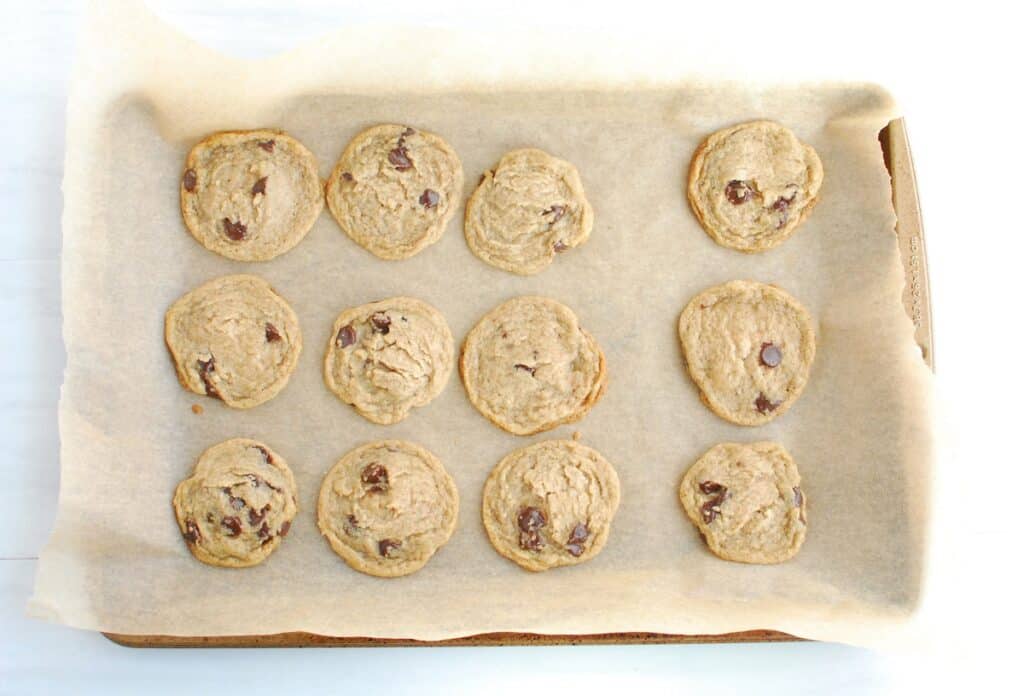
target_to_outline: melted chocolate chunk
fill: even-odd
[[[393,552],[397,550],[401,545],[401,541],[390,539],[383,539],[378,542],[378,549],[381,556],[387,558],[393,557]]]
[[[390,330],[391,318],[384,312],[376,312],[370,317],[370,321],[373,327],[373,331],[382,334],[388,334]]]
[[[259,147],[267,152],[272,153],[274,150],[275,144],[275,140],[269,140],[267,141],[262,141],[258,143]]]
[[[546,526],[547,520],[545,515],[540,509],[526,506],[520,509],[517,518],[517,523],[520,530],[519,541],[520,547],[526,550],[537,550],[543,547],[544,543],[539,532],[540,528]]]
[[[410,127],[406,127],[400,137],[400,141],[404,143],[404,139],[409,136],[413,135],[415,133],[414,129]]]
[[[343,172],[341,176],[344,181],[350,182],[354,181],[354,179],[353,175],[349,172]]]
[[[187,169],[184,173],[182,179],[182,184],[185,191],[190,192],[194,192],[197,182],[197,177],[196,172],[192,169]]]
[[[265,195],[266,189],[267,177],[263,177],[255,182],[251,190],[252,195],[263,194]]]
[[[515,364],[514,368],[522,371],[529,372],[531,376],[535,376],[536,367],[531,367],[527,365],[523,364]]]
[[[424,208],[428,209],[436,207],[440,199],[439,193],[431,189],[425,189],[419,198],[419,203],[424,206]]]
[[[261,524],[271,508],[270,504],[268,502],[262,509],[258,511],[252,508],[249,509],[248,517],[250,526],[256,527]]]
[[[781,229],[788,221],[788,213],[789,205],[792,203],[796,196],[796,191],[789,198],[781,197],[772,204],[771,209],[779,213],[779,220],[777,224],[777,229]]]
[[[261,446],[255,446],[254,448],[260,451],[265,460],[267,464],[273,464],[274,460],[272,456],[269,451],[265,447]],[[252,475],[249,476],[253,477],[249,480],[257,479],[253,483],[254,486],[258,486],[258,483],[262,480]]]
[[[212,376],[215,371],[215,359],[212,355],[208,361],[201,360],[197,361],[199,375],[204,384],[206,395],[220,399],[221,397],[212,380]]]
[[[382,465],[376,462],[370,464],[363,468],[360,478],[363,484],[367,485],[367,489],[369,493],[383,492],[387,491],[389,487],[389,482],[387,469]]]
[[[285,537],[288,533],[290,529],[291,525],[291,521],[286,521],[282,523],[282,524],[279,530],[278,535],[281,537]]]
[[[412,161],[409,158],[407,149],[402,145],[397,146],[388,152],[388,162],[398,171],[405,171],[413,167]]]
[[[708,495],[716,494],[721,492],[726,489],[722,484],[708,480],[700,483],[699,486],[701,493]]]
[[[242,525],[240,519],[235,516],[227,516],[222,519],[221,524],[228,532],[228,536],[233,538],[239,536],[242,531]]]
[[[244,239],[247,233],[247,226],[240,222],[233,222],[228,218],[224,217],[222,221],[225,233],[228,238],[234,241],[240,241]]]
[[[203,537],[196,522],[192,519],[186,519],[186,530],[183,536],[188,543],[196,544]]]
[[[553,249],[556,253],[560,253],[565,251],[569,249],[570,247],[560,240],[554,243]]]
[[[282,337],[276,328],[269,322],[265,324],[265,337],[267,342],[273,342],[280,341]]]
[[[575,557],[579,557],[582,553],[584,549],[584,544],[589,537],[590,532],[588,527],[584,522],[579,522],[573,528],[568,539],[566,548],[569,553]]]
[[[346,520],[347,523],[346,528],[347,533],[350,535],[359,528],[359,524],[357,518],[352,514],[348,514]]]
[[[777,367],[782,362],[782,355],[781,351],[777,346],[770,342],[762,343],[759,355],[759,359],[762,365],[769,368]]]
[[[234,496],[229,494],[229,504],[232,509],[239,511],[247,507],[245,500],[243,498]],[[230,491],[230,488],[225,490]]]
[[[554,204],[548,208],[541,212],[542,215],[552,215],[551,219],[547,221],[549,225],[553,225],[565,215],[567,209],[566,206],[558,204]]]
[[[801,489],[798,487],[793,487],[794,499],[794,507],[800,507],[803,503],[803,495]]]
[[[340,329],[336,338],[336,345],[341,348],[345,348],[355,343],[356,339],[356,333],[352,325],[348,324]]]
[[[725,190],[725,194],[727,198],[732,204],[737,205],[743,204],[752,197],[753,191],[747,182],[739,180],[730,180],[726,186]]]
[[[211,513],[207,513],[206,518],[207,522],[213,524],[215,521],[214,515]]]
[[[754,404],[757,411],[762,414],[774,411],[783,402],[779,401],[772,401],[762,392],[757,397]]]
[[[269,528],[266,522],[263,522],[257,532],[258,538],[263,539],[269,538],[270,534]]]

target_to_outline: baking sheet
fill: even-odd
[[[115,632],[175,635],[240,635],[302,630],[320,634],[435,639],[497,631],[570,634],[627,631],[710,633],[770,627],[804,637],[870,644],[910,615],[920,595],[932,449],[930,380],[900,301],[903,284],[889,185],[876,134],[897,112],[886,93],[865,85],[773,86],[699,82],[653,48],[628,60],[598,43],[572,47],[442,33],[346,31],[286,56],[252,63],[226,59],[185,40],[132,4],[95,5],[84,32],[69,105],[63,253],[64,333],[68,357],[61,403],[62,480],[57,522],[40,562],[31,613],[75,626]],[[200,248],[183,228],[177,206],[178,177],[189,146],[212,129],[281,126],[316,153],[325,177],[349,138],[368,125],[391,120],[442,133],[462,158],[469,194],[479,174],[512,147],[537,146],[577,164],[596,215],[591,240],[536,277],[519,278],[484,265],[468,251],[457,218],[439,243],[406,262],[380,261],[350,242],[325,211],[304,242],[270,264],[232,263]],[[582,422],[526,439],[498,431],[470,406],[456,374],[437,400],[396,426],[375,426],[335,399],[322,384],[320,364],[334,317],[345,307],[399,294],[417,296],[444,312],[458,341],[489,308],[517,294],[545,294],[570,305],[606,351],[610,380],[607,395]],[[726,423],[703,408],[683,369],[675,331],[679,311],[696,291],[736,277],[778,283],[802,301],[816,318],[820,346],[807,390],[787,414],[768,426],[748,429]],[[334,555],[317,532],[313,511],[322,474],[349,448],[388,436],[418,441],[441,458],[459,486],[462,510],[455,536],[421,572],[387,581],[355,573]],[[623,501],[605,551],[587,565],[528,574],[492,551],[479,519],[481,487],[491,468],[514,447],[578,432],[617,467]],[[240,271],[261,274],[287,298],[300,318],[306,346],[290,385],[271,403],[238,412],[180,390],[162,340],[163,313],[174,299],[209,278]],[[691,153],[706,133],[751,118],[778,118],[818,150],[826,171],[820,204],[793,238],[769,253],[747,257],[711,243],[687,208],[681,185]],[[787,565],[762,567],[723,562],[708,553],[675,499],[680,475],[705,449],[722,440],[779,439],[798,461],[809,506],[809,534],[801,554]],[[262,566],[244,570],[213,569],[192,560],[175,526],[169,502],[174,488],[206,446],[235,435],[262,438],[289,460],[300,488],[300,513],[285,544]]]

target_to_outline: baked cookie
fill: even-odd
[[[799,551],[806,534],[806,498],[800,488],[800,477],[794,462],[782,445],[774,442],[757,442],[750,444],[723,443],[711,448],[684,475],[679,492],[679,497],[687,515],[700,532],[713,553],[723,559],[748,563],[779,563],[790,559]]]
[[[193,556],[204,563],[225,567],[247,567],[259,564],[275,550],[287,534],[297,511],[297,492],[295,480],[285,460],[266,445],[256,440],[236,438],[212,446],[200,456],[191,475],[177,486],[173,499],[173,506],[179,528]]]
[[[439,136],[402,125],[377,125],[361,132],[347,145],[326,185],[326,199],[333,216],[346,234],[359,245],[382,259],[402,259],[410,257],[439,240],[456,210],[463,187],[463,173],[460,160],[452,148]]]
[[[804,390],[815,355],[815,336],[810,315],[793,297],[777,287],[751,281],[732,281],[706,290],[694,297],[682,312],[679,322],[679,334],[688,371],[700,391],[702,400],[716,414],[733,423],[751,426],[762,425],[784,413]]]
[[[565,440],[550,440],[513,451],[502,460],[491,473],[484,487],[482,512],[484,525],[492,545],[503,556],[530,571],[543,571],[554,567],[582,563],[596,556],[605,545],[620,498],[618,477],[614,469],[597,451],[573,441]]]
[[[573,165],[537,149],[520,149],[506,153],[492,170],[485,172],[466,207],[464,230],[468,245],[475,255],[492,266],[521,275],[531,275],[540,272],[552,262],[556,254],[569,250],[586,242],[593,226],[593,211],[585,196],[579,174]]]
[[[165,340],[173,359],[179,380],[183,387],[193,392],[221,399],[227,405],[234,408],[251,408],[273,398],[287,383],[296,366],[302,346],[302,338],[296,315],[286,301],[265,281],[253,275],[231,275],[209,281],[177,300],[165,314]]]
[[[509,432],[520,435],[528,435],[580,420],[601,397],[608,382],[604,355],[594,338],[580,327],[576,316],[568,307],[548,298],[523,295],[503,303],[484,316],[470,332],[463,343],[460,370],[468,397],[475,407],[494,424]]]
[[[324,360],[324,378],[328,388],[344,402],[352,405],[363,416],[374,423],[392,424],[403,420],[413,407],[426,405],[442,391],[448,380],[454,361],[454,340],[443,316],[432,306],[413,298],[397,297],[344,310],[335,322]]]
[[[822,163],[813,148],[800,142],[790,130],[772,121],[753,121],[721,130],[708,137],[695,152],[689,170],[687,193],[691,207],[709,236],[720,245],[748,253],[764,251],[780,244],[787,239],[808,215],[816,202],[823,177]]]
[[[458,492],[452,479],[438,459],[425,449],[409,442],[387,440],[370,443],[349,452],[326,474],[321,487],[317,511],[319,528],[337,554],[354,569],[377,577],[393,577],[411,574],[424,566],[436,551],[447,542],[454,530],[458,515]]]
[[[290,250],[302,240],[313,225],[323,208],[323,192],[316,159],[311,152],[295,139],[277,130],[216,132],[193,147],[187,158],[180,188],[180,205],[185,225],[198,242],[209,250],[228,258],[241,261],[267,261]]]

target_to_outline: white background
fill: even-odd
[[[809,694],[913,693],[1020,688],[1013,660],[1021,620],[1020,523],[1024,460],[1018,432],[1024,413],[1024,359],[1019,258],[1024,251],[1022,148],[1020,10],[990,3],[900,5],[894,2],[714,2],[691,8],[677,2],[560,3],[534,0],[289,2],[268,0],[223,1],[150,2],[156,12],[198,40],[230,54],[263,57],[347,23],[402,24],[463,27],[477,31],[515,24],[567,31],[600,31],[635,37],[638,51],[652,35],[672,36],[697,73],[786,81],[820,78],[878,81],[895,93],[908,120],[924,213],[936,330],[938,419],[942,443],[936,478],[931,571],[926,600],[905,644],[883,651],[824,644],[508,648],[143,651],[120,648],[100,636],[24,618],[37,557],[52,524],[59,480],[56,408],[64,359],[60,330],[60,227],[65,105],[77,29],[84,7],[78,3],[10,2],[0,28],[0,454],[0,693],[171,693],[193,689],[253,693],[267,691],[514,693],[524,696],[566,690],[706,693]]]

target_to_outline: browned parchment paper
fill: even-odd
[[[593,40],[568,47],[535,39],[349,30],[291,54],[256,63],[227,59],[183,39],[134,6],[117,3],[95,8],[85,32],[69,105],[63,251],[64,335],[69,356],[61,402],[62,480],[56,529],[41,559],[31,613],[75,626],[116,632],[183,635],[250,634],[300,630],[326,634],[435,639],[492,631],[559,633],[638,631],[708,633],[770,627],[806,637],[869,643],[910,614],[920,596],[931,456],[930,381],[899,299],[902,286],[889,185],[876,134],[897,113],[886,93],[862,85],[781,87],[700,82],[654,46],[627,55]],[[346,238],[326,212],[299,247],[269,264],[242,264],[206,252],[186,233],[177,207],[178,176],[189,146],[213,129],[280,126],[312,148],[325,177],[351,135],[378,121],[407,123],[443,134],[462,158],[469,193],[479,174],[510,148],[535,145],[577,164],[596,214],[591,240],[536,277],[520,278],[486,266],[468,251],[457,219],[440,242],[408,261],[379,261]],[[333,319],[342,308],[399,293],[424,299],[443,311],[459,341],[483,313],[512,295],[548,295],[571,306],[607,352],[611,384],[605,397],[581,423],[524,439],[495,429],[469,405],[456,373],[439,399],[396,426],[375,426],[335,399],[322,384],[321,360]],[[815,316],[820,345],[807,391],[786,416],[760,429],[729,425],[704,408],[684,371],[675,331],[678,314],[694,292],[736,277],[778,283],[802,301]],[[314,509],[321,476],[349,448],[386,436],[418,441],[440,457],[458,483],[462,504],[455,536],[419,574],[384,581],[358,574],[333,554],[315,529]],[[622,482],[622,503],[605,551],[589,564],[538,574],[526,573],[491,550],[479,519],[481,488],[489,471],[510,449],[578,432],[614,464]],[[289,300],[300,318],[306,346],[290,385],[276,399],[251,411],[234,411],[180,389],[161,338],[164,312],[174,299],[209,278],[240,271],[264,276]],[[687,207],[681,185],[691,154],[704,135],[730,123],[759,117],[779,119],[818,150],[826,171],[820,203],[806,224],[781,248],[748,257],[711,243]],[[783,566],[761,567],[723,562],[708,553],[676,501],[683,470],[717,441],[783,441],[799,463],[809,504],[809,534],[801,555]],[[264,566],[242,570],[213,569],[192,560],[176,528],[170,504],[173,488],[207,446],[235,435],[262,438],[289,459],[299,484],[301,510],[288,539]]]

